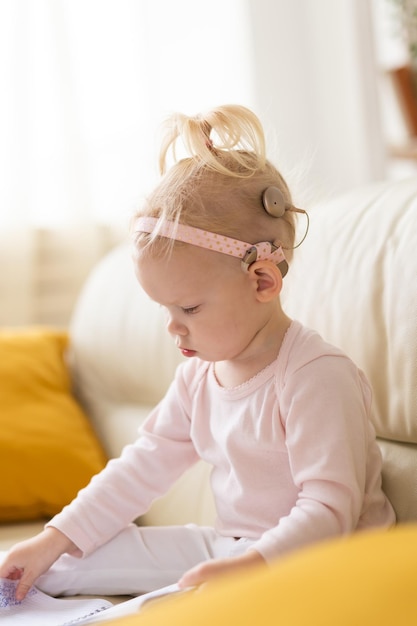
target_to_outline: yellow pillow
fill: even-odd
[[[63,506],[72,500],[79,490],[88,483],[91,476],[102,469],[106,461],[102,448],[91,427],[87,418],[71,393],[70,377],[65,361],[65,352],[68,342],[67,334],[59,331],[33,328],[21,330],[4,330],[0,332],[0,521],[26,520],[51,516],[60,511]]]
[[[361,532],[350,538],[331,541],[301,551],[274,564],[270,569],[261,569],[244,576],[226,578],[198,593],[162,601],[135,615],[107,622],[108,626],[160,626],[165,623],[174,626],[393,626],[409,626],[417,624],[417,525],[400,527],[387,531]]]

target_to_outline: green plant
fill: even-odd
[[[397,33],[403,40],[408,51],[410,73],[409,71],[408,79],[411,84],[411,92],[417,104],[417,0],[389,0],[394,9],[396,23],[398,27]]]
[[[412,66],[417,68],[417,0],[390,0],[391,4],[394,6],[400,29],[401,36],[403,37],[408,49],[410,57],[410,62]]]

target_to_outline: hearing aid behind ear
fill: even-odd
[[[246,251],[241,263],[242,269],[246,272],[248,271],[250,266],[258,260],[258,251],[255,245]],[[280,271],[283,279],[287,273],[289,268],[288,263],[284,257],[277,265]],[[269,244],[272,252],[278,250],[278,247],[273,244]]]
[[[270,186],[263,191],[262,198],[262,203],[266,212],[273,217],[278,218],[283,217],[286,211],[291,211],[304,214],[307,220],[307,224],[305,232],[300,242],[291,249],[298,248],[305,239],[309,229],[309,215],[304,209],[300,209],[295,207],[286,201],[280,189],[274,186]]]

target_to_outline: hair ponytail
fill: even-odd
[[[226,175],[237,177],[243,177],[252,176],[254,172],[264,167],[266,162],[265,140],[263,131],[260,121],[254,113],[245,107],[237,105],[225,105],[210,111],[204,115],[198,115],[192,117],[177,113],[173,115],[166,121],[160,149],[159,166],[161,174],[165,173],[167,169],[168,154],[171,150],[176,162],[176,140],[181,139],[184,147],[192,158],[213,170]]]

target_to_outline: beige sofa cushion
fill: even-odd
[[[87,281],[78,301],[70,326],[71,344],[71,364],[76,390],[91,415],[94,425],[103,439],[105,447],[114,455],[118,454],[122,445],[134,438],[138,426],[149,411],[163,396],[171,381],[176,367],[182,358],[165,329],[163,311],[140,288],[134,275],[129,244],[124,244],[114,250],[97,265]]]
[[[285,282],[283,301],[287,312],[309,326],[316,328],[326,339],[344,349],[368,375],[374,391],[374,422],[379,438],[408,444],[395,450],[392,444],[383,446],[385,460],[384,477],[386,488],[401,519],[417,518],[417,452],[410,444],[417,444],[417,178],[407,180],[373,184],[314,207],[310,210],[311,224],[307,239],[297,251]]]

